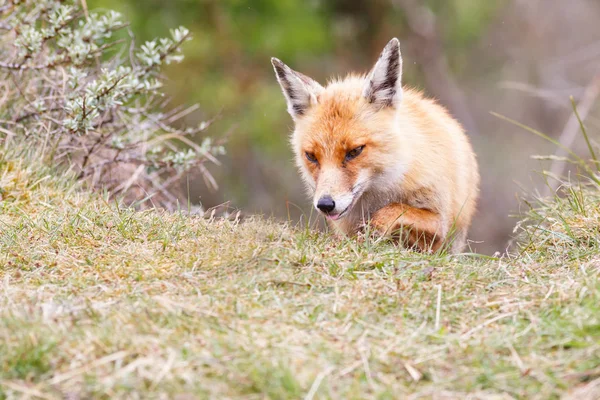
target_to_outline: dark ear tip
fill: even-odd
[[[283,67],[284,65],[282,61],[277,58],[273,57],[272,56],[271,61],[272,65],[275,67]]]
[[[391,39],[386,46],[386,48],[393,49],[398,49],[399,51],[400,46],[400,42],[398,38],[395,37]]]

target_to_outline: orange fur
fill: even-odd
[[[400,102],[396,106],[376,107],[365,98],[363,90],[368,76],[350,76],[342,80],[333,81],[313,95],[312,102],[301,115],[296,115],[296,124],[291,141],[298,167],[315,201],[325,195],[347,203],[351,197],[349,208],[340,219],[328,221],[332,227],[343,234],[354,234],[368,222],[384,235],[403,230],[409,233],[401,238],[406,244],[424,251],[437,250],[446,244],[454,253],[464,249],[467,232],[476,208],[479,180],[478,167],[471,145],[461,126],[443,107],[416,91],[404,88]],[[348,152],[360,146],[365,146],[359,156],[350,160],[345,159]],[[311,162],[305,154],[314,155],[317,163]]]

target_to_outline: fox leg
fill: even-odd
[[[370,221],[371,226],[372,226],[385,236],[391,236],[400,240],[408,247],[417,249],[426,252],[439,250],[443,245],[445,238],[442,228],[442,220],[440,215],[434,212],[428,210],[415,208],[401,203],[392,203],[382,208],[375,212]]]

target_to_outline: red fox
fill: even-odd
[[[479,181],[478,165],[470,143],[461,125],[440,105],[414,90],[401,87],[402,62],[399,39],[394,38],[386,46],[372,70],[366,75],[350,75],[344,79],[333,80],[324,87],[311,78],[293,70],[276,58],[272,58],[272,63],[295,125],[291,140],[297,166],[318,210],[326,217],[331,227],[343,234],[352,235],[369,226],[383,235],[392,235],[408,247],[421,251],[437,251],[441,248],[456,254],[464,249],[468,229],[476,209]]]

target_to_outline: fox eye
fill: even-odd
[[[365,146],[364,145],[355,148],[347,152],[347,153],[344,160],[349,161],[355,158],[361,154]]]
[[[313,153],[305,152],[305,155],[306,157],[311,163],[318,164],[318,160],[317,159]]]

